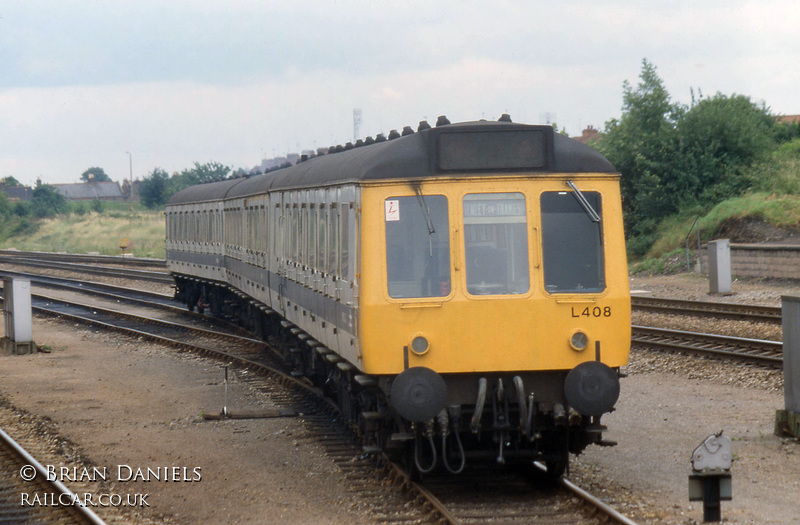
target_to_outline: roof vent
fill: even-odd
[[[500,122],[512,122],[512,120],[509,114],[505,113],[501,115],[501,117],[497,120]]]
[[[442,115],[440,116],[439,116],[436,123],[436,127],[438,127],[448,125],[451,123],[447,118],[446,116]]]
[[[405,136],[410,135],[414,133],[413,129],[409,126],[405,126],[402,131],[400,135]]]
[[[421,121],[420,122],[417,131],[423,131],[429,129],[431,129],[431,127],[427,121],[425,120]]]
[[[401,135],[399,133],[396,129],[392,129],[389,134],[388,139],[391,140],[395,139],[400,138]]]

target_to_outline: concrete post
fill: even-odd
[[[708,242],[707,247],[708,252],[710,292],[723,294],[732,292],[731,279],[731,269],[730,242],[727,238]]]
[[[785,410],[778,410],[776,417],[776,433],[800,436],[800,296],[782,296],[783,357],[785,406]]]

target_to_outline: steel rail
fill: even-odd
[[[13,257],[24,257],[43,260],[69,262],[119,264],[127,266],[137,266],[166,267],[166,261],[162,259],[139,257],[130,257],[118,255],[97,255],[53,252],[27,251],[0,249],[0,256]]]
[[[702,315],[718,317],[724,317],[774,323],[781,323],[781,307],[738,303],[728,303],[688,300],[654,297],[631,296],[631,304],[634,309],[649,311],[654,311],[675,314]]]
[[[177,302],[172,295],[96,282],[85,281],[60,277],[49,276],[4,270],[0,270],[0,278],[7,277],[27,279],[31,284],[43,288],[65,290],[85,294],[89,294],[113,300],[152,306],[156,305],[160,308],[190,314],[185,305]],[[0,281],[0,291],[4,284]]]
[[[154,333],[109,323],[88,317],[39,306],[33,306],[33,310],[46,315],[64,318],[69,320],[91,325],[174,347],[196,352],[208,356],[234,363],[245,368],[257,370],[269,374],[278,375],[282,382],[298,386],[323,400],[338,412],[338,407],[317,388],[305,380],[296,378],[264,363],[247,357],[222,350],[159,335]],[[112,315],[121,314],[120,317],[135,318],[145,323],[191,330],[212,337],[222,337],[245,344],[251,344],[256,343],[270,349],[272,348],[265,341],[219,332],[212,331],[146,317],[127,314],[114,310],[105,310]],[[104,309],[89,305],[72,304],[91,309],[95,311],[103,311]],[[55,301],[67,302],[59,299]]]
[[[649,346],[687,351],[697,353],[716,355],[741,359],[773,367],[782,365],[782,342],[757,339],[741,338],[729,336],[648,327],[632,325],[632,342]]]
[[[167,284],[173,284],[174,281],[171,275],[165,272],[155,271],[139,270],[126,268],[102,266],[64,262],[44,261],[35,259],[0,256],[0,263],[15,264],[68,271],[123,278],[135,279]]]
[[[57,479],[51,479],[46,468],[4,431],[0,428],[0,437],[7,448],[10,449],[26,463],[34,467],[41,482],[47,483],[62,495],[67,495],[70,499],[73,510],[78,513],[81,518],[95,525],[105,525],[105,522],[100,518],[88,507],[84,506],[80,498],[73,492]]]
[[[584,490],[565,478],[561,478],[560,483],[568,490],[588,502],[589,504],[598,509],[608,518],[622,525],[638,525],[636,522],[625,516],[599,499]]]
[[[254,345],[265,348],[271,348],[266,342],[260,339],[196,327],[191,325],[183,324],[107,308],[85,304],[59,298],[45,296],[38,294],[31,294],[31,297],[37,301],[52,304],[60,304],[68,307],[72,306],[91,311],[93,315],[99,314],[169,329],[186,330],[210,338],[219,337],[231,340],[237,343]],[[88,317],[34,304],[31,308],[37,312],[53,315],[68,317],[74,320],[89,322],[107,328],[130,332],[138,336],[145,336],[149,333],[126,327],[123,327]],[[168,341],[172,338],[163,338]]]
[[[128,294],[133,294],[140,296],[159,302],[165,300],[173,300],[173,295],[160,293],[147,290],[135,289],[128,286],[121,286],[92,281],[32,273],[13,271],[4,269],[0,269],[0,277],[14,277],[28,279],[31,283],[39,286],[57,288],[63,288],[85,293],[88,292]],[[141,300],[128,296],[125,300],[137,301]],[[0,281],[0,289],[2,289],[2,284]],[[183,311],[187,311],[184,306]]]
[[[388,478],[394,485],[399,487],[402,491],[413,495],[415,500],[419,503],[418,498],[426,500],[422,505],[439,523],[450,525],[457,525],[460,523],[457,517],[452,514],[449,510],[433,493],[411,479],[409,475],[402,469],[388,458],[384,452],[381,452],[381,461]]]
[[[583,499],[591,505],[601,511],[608,518],[621,525],[638,525],[636,522],[625,516],[615,509],[570,481],[564,477],[559,478],[560,484],[569,491]],[[545,465],[538,461],[533,464],[544,473],[547,470]]]

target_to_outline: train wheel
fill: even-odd
[[[547,478],[552,481],[556,481],[564,475],[568,466],[569,461],[568,452],[562,456],[554,459],[549,459],[544,462],[547,469]]]
[[[550,434],[547,443],[543,449],[543,461],[547,469],[546,479],[549,481],[555,482],[564,475],[568,468],[569,462],[569,431],[565,428],[558,428]]]

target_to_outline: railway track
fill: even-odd
[[[125,267],[103,266],[89,262],[77,263],[53,260],[47,260],[18,256],[6,256],[0,255],[0,264],[23,265],[27,268],[33,267],[38,268],[76,272],[82,274],[96,275],[126,279],[144,281],[167,285],[172,285],[174,281],[170,275],[164,270],[152,271]],[[124,265],[124,261],[119,263]]]
[[[632,343],[669,351],[676,351],[734,359],[771,368],[780,368],[782,364],[782,342],[734,337],[715,334],[709,334],[639,326],[633,325],[632,330]]]
[[[117,265],[132,267],[145,267],[153,269],[166,269],[166,262],[162,259],[106,255],[71,254],[67,253],[40,252],[11,250],[0,250],[0,257],[9,258],[24,258],[55,262],[67,262],[94,265],[100,264]]]
[[[667,298],[631,296],[631,306],[637,310],[663,313],[677,315],[685,315],[719,317],[780,324],[781,320],[781,307],[749,304],[712,302],[685,300]]]
[[[81,525],[85,524],[104,525],[104,521],[87,506],[83,506],[82,497],[72,492],[58,480],[51,480],[45,467],[7,433],[0,428],[0,524],[37,524]]]
[[[627,518],[562,477],[559,486],[547,485],[544,466],[538,463],[532,467],[500,469],[495,465],[474,465],[456,478],[445,476],[426,479],[423,490],[428,491],[430,500],[439,502],[449,522],[464,525],[491,523],[515,524],[542,523],[615,523],[625,525],[635,525],[634,521]],[[487,484],[487,479],[491,479],[491,484]]]
[[[320,443],[339,466],[351,484],[353,491],[368,502],[367,506],[377,521],[388,524],[427,523],[475,523],[475,517],[458,509],[456,503],[442,503],[427,486],[415,483],[398,467],[381,454],[365,455],[361,446],[346,430],[334,431],[337,409],[328,398],[318,398],[323,393],[301,380],[297,380],[284,370],[276,352],[263,341],[238,335],[235,328],[216,326],[212,329],[196,327],[198,316],[210,321],[209,316],[194,315],[188,323],[173,323],[150,317],[144,318],[131,313],[34,294],[32,298],[36,311],[44,315],[57,316],[81,323],[89,323],[107,330],[124,331],[133,336],[196,352],[238,366],[254,385],[304,419],[311,431],[308,438]],[[609,508],[599,512],[596,507],[580,503],[564,489],[554,494],[529,485],[525,492],[531,497],[536,494],[536,505],[526,505],[519,499],[516,504],[507,502],[502,492],[493,492],[495,498],[489,498],[483,512],[515,518],[508,523],[540,523],[548,514],[543,508],[559,509],[559,514],[577,517],[574,521],[585,523],[632,523]],[[35,276],[47,286],[66,286],[84,293],[101,294],[109,301],[131,301],[146,304],[151,308],[176,308],[171,305],[155,305],[149,292],[142,296],[129,290],[93,284],[91,289],[74,281],[58,278]],[[598,512],[608,513],[603,520],[596,518]],[[450,482],[457,488],[463,484],[457,479]],[[394,489],[386,493],[387,479]],[[509,506],[518,508],[515,513],[506,510]],[[191,315],[179,307],[181,314]]]

